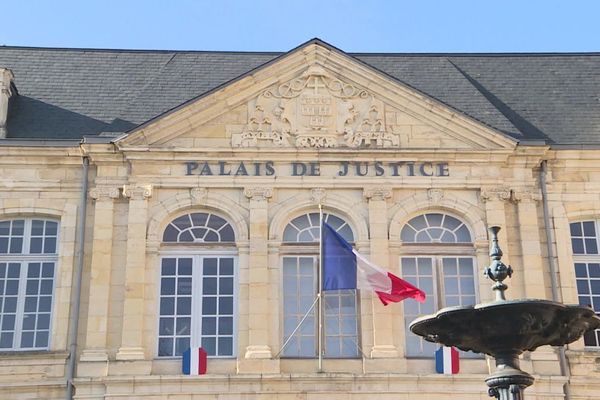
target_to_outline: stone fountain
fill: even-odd
[[[434,314],[417,318],[410,325],[410,330],[428,341],[456,347],[464,351],[471,351],[492,356],[496,362],[496,370],[485,379],[489,389],[487,394],[500,400],[522,400],[524,396],[524,389],[533,384],[535,378],[519,368],[519,355],[525,351],[533,351],[541,345],[561,346],[576,341],[587,331],[600,328],[600,319],[590,307],[575,305],[565,305],[554,301],[531,299],[507,300],[504,293],[508,287],[503,281],[512,275],[512,268],[501,261],[502,252],[498,244],[498,227],[490,227],[491,241],[490,249],[491,265],[485,269],[484,274],[495,282],[492,287],[495,294],[495,301],[469,306],[460,306],[443,308]]]

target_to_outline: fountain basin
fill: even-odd
[[[566,305],[552,301],[531,299],[504,300],[470,306],[447,307],[434,314],[417,318],[409,326],[410,330],[428,341],[456,347],[464,351],[471,351],[496,356],[500,354],[519,354],[525,351],[532,351],[542,345],[561,346],[575,341],[587,331],[600,328],[600,319],[590,307],[575,305]]]

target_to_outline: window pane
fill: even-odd
[[[596,235],[594,222],[592,221],[586,221],[584,222],[583,223],[583,230],[584,236],[593,237],[597,236]]]
[[[214,317],[203,317],[202,320],[202,334],[205,335],[215,335],[216,333],[216,318]]]
[[[573,253],[576,254],[584,254],[584,252],[583,239],[575,238],[574,238],[570,241],[572,241],[572,245]]]
[[[213,295],[217,294],[217,278],[206,278],[206,276],[203,280],[203,294],[206,295],[212,294]]]
[[[49,336],[47,331],[38,332],[40,331],[38,331],[36,335],[35,343],[35,347],[38,348],[43,348],[48,346],[48,338]]]
[[[216,341],[214,337],[203,337],[201,341],[201,345],[210,357],[216,355]]]
[[[176,343],[175,356],[181,356],[186,350],[190,348],[190,338],[188,337],[184,337],[182,338],[178,338],[176,339]]]
[[[217,298],[215,297],[203,297],[202,304],[202,311],[203,315],[216,315],[217,313]]]
[[[159,335],[173,335],[174,331],[174,318],[166,318],[162,317],[164,318],[160,318],[159,327]]]
[[[229,356],[233,354],[233,338],[222,337],[218,339],[218,355],[223,356]]]
[[[588,276],[587,271],[587,267],[585,263],[575,263],[575,269],[576,277],[586,277]]]
[[[175,278],[162,278],[161,283],[161,295],[174,295],[175,293]]]
[[[159,338],[158,345],[158,355],[161,356],[173,356],[174,354],[173,343],[174,342],[173,338]]]
[[[581,223],[577,222],[575,223],[571,223],[570,226],[570,230],[571,236],[582,236],[582,234],[583,232]]]
[[[15,335],[11,332],[4,332],[0,334],[0,348],[11,348],[13,345],[13,335]]]

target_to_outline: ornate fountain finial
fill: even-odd
[[[506,300],[504,292],[508,287],[508,286],[502,282],[508,277],[512,276],[513,271],[511,267],[504,264],[501,260],[503,254],[498,244],[498,233],[501,228],[497,226],[494,226],[489,228],[491,235],[490,256],[492,260],[491,264],[484,271],[484,275],[493,280],[495,283],[492,287],[496,294],[496,301]]]

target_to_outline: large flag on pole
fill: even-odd
[[[421,290],[391,273],[386,271],[372,263],[352,248],[352,246],[328,224],[322,223],[322,271],[323,277],[322,290],[357,289],[370,290],[375,291],[384,306],[391,302],[398,302],[408,298],[412,298],[420,302],[425,302],[425,293]]]

